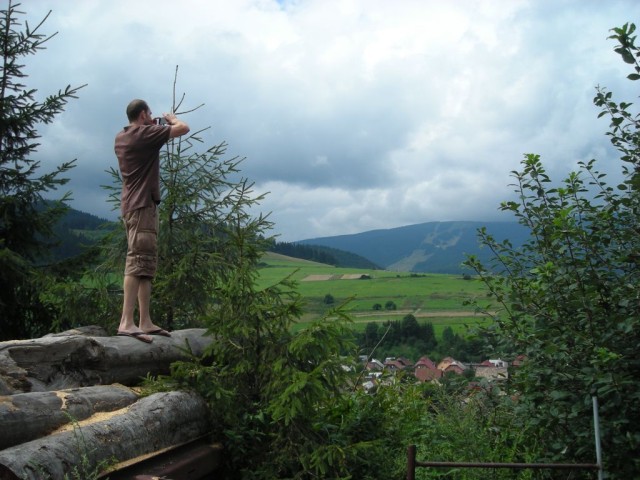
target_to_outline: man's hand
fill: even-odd
[[[181,136],[189,132],[190,128],[186,123],[178,119],[175,114],[171,113],[164,113],[163,116],[171,127],[170,138],[173,138]]]

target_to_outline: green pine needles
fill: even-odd
[[[36,90],[26,86],[23,59],[40,51],[55,34],[48,36],[40,32],[47,16],[34,28],[21,23],[19,6],[10,1],[0,12],[0,49],[4,55],[0,75],[0,319],[0,340],[28,338],[42,335],[49,332],[57,313],[57,307],[47,299],[46,290],[63,276],[56,265],[46,265],[44,259],[56,241],[53,227],[67,209],[65,202],[71,198],[68,192],[55,201],[44,201],[44,197],[67,183],[66,173],[75,166],[75,160],[63,163],[49,173],[39,173],[40,163],[32,158],[39,145],[38,125],[52,122],[64,109],[69,100],[76,98],[81,87],[67,87],[49,96],[42,102],[35,99]]]

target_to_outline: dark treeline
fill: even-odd
[[[354,253],[328,247],[316,245],[308,245],[296,243],[278,242],[274,242],[271,251],[277,253],[288,256],[322,263],[338,267],[368,269],[380,269],[380,267],[367,259]]]
[[[95,245],[97,241],[101,238],[114,226],[114,222],[109,221],[91,214],[76,210],[72,208],[68,208],[53,228],[52,245],[46,256],[40,260],[46,263],[53,261],[65,260],[81,254],[89,247]],[[37,207],[44,209],[49,202],[44,201],[44,205]]]
[[[101,218],[94,215],[70,208],[65,214],[61,220],[59,225],[70,229],[93,230],[102,229],[113,224],[114,223],[107,220],[108,219]]]
[[[451,327],[446,327],[443,331],[441,338],[436,338],[433,324],[429,322],[418,322],[414,315],[408,314],[401,320],[391,320],[381,323],[371,322],[366,325],[364,332],[357,335],[357,341],[362,353],[369,356],[375,347],[374,358],[399,357],[405,357],[415,361],[425,355],[437,362],[445,357],[450,356],[458,360],[466,362],[477,362],[482,361],[482,340],[475,338],[465,338],[454,332]]]
[[[94,244],[115,225],[115,223],[88,213],[69,208],[55,225],[53,230],[54,236],[52,240],[53,244],[46,259],[41,260],[46,262],[62,260],[78,255]],[[295,243],[279,242],[274,241],[270,251],[292,257],[344,268],[373,269],[380,269],[380,267],[367,259],[356,254],[334,248],[316,245],[307,245]]]

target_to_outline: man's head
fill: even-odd
[[[127,107],[126,112],[129,122],[139,121],[142,113],[146,114],[146,116],[151,117],[151,112],[148,105],[145,101],[139,99],[135,99],[130,102]]]

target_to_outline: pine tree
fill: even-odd
[[[52,322],[50,309],[40,298],[45,272],[37,263],[52,245],[53,227],[66,209],[65,201],[69,198],[68,192],[56,201],[44,202],[44,195],[69,181],[61,176],[74,167],[75,160],[64,163],[49,173],[39,174],[40,163],[32,158],[39,145],[36,126],[52,122],[81,87],[67,87],[41,102],[35,99],[36,90],[28,88],[23,82],[26,76],[21,58],[38,53],[54,35],[43,35],[40,30],[48,15],[32,30],[25,20],[24,27],[18,18],[25,13],[18,10],[20,5],[9,1],[6,9],[0,11],[0,45],[3,55],[0,83],[0,319],[0,340],[22,338],[44,333]]]
[[[255,244],[267,244],[266,233],[272,225],[264,215],[252,217],[248,211],[260,202],[265,195],[254,195],[252,182],[240,177],[239,165],[243,159],[239,157],[225,158],[227,145],[224,141],[199,153],[194,147],[201,142],[201,129],[184,138],[171,139],[160,153],[160,178],[163,199],[159,205],[158,270],[153,282],[151,315],[155,322],[169,329],[177,329],[202,325],[202,319],[216,304],[216,282],[230,275],[239,261],[236,249],[230,245],[233,236],[228,232],[238,229],[245,231],[255,229]],[[106,240],[103,271],[122,272],[126,253],[126,237],[121,223]],[[119,210],[122,180],[118,169],[108,169],[113,184],[105,186],[115,210]],[[185,111],[175,101],[170,111],[183,115],[194,110]],[[173,95],[176,99],[175,88],[177,77],[177,68]]]

